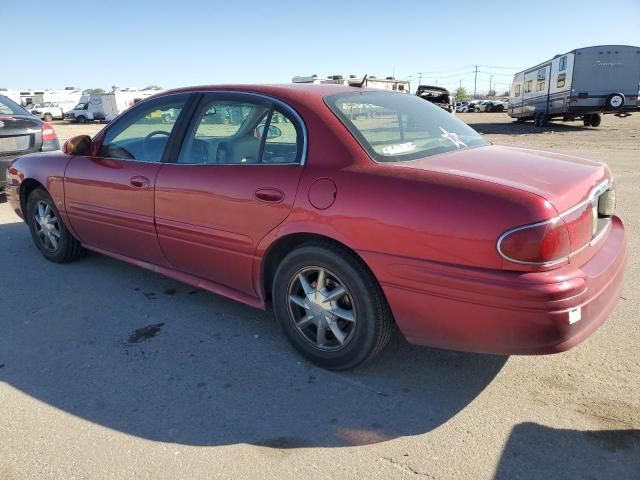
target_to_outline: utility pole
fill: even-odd
[[[491,94],[492,88],[492,79],[494,75],[492,74],[490,75],[489,90],[489,94]]]
[[[421,80],[422,76],[422,72],[418,72],[418,86],[420,86],[422,84]]]
[[[476,91],[477,93],[477,79],[478,69],[478,65],[475,65],[475,69],[474,86],[474,99],[477,98]]]

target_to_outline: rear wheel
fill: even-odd
[[[330,244],[318,243],[304,246],[293,251],[282,261],[276,272],[273,287],[273,301],[276,317],[285,334],[296,349],[309,360],[323,368],[338,370],[352,368],[377,354],[389,340],[393,323],[390,311],[379,285],[362,263],[347,250]]]
[[[65,263],[75,260],[84,254],[85,250],[77,239],[71,235],[61,219],[52,199],[44,189],[38,187],[29,196],[27,202],[27,219],[33,241],[46,259],[58,263]]]

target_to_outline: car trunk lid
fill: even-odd
[[[42,131],[42,122],[37,118],[25,115],[0,115],[0,156],[5,156],[28,153],[40,150]]]
[[[549,201],[559,213],[571,208],[588,197],[592,189],[610,177],[610,173],[605,165],[599,162],[575,157],[559,153],[527,149],[509,146],[493,145],[490,146],[459,150],[455,152],[420,159],[415,161],[398,163],[399,166],[458,175],[508,186],[538,195]]]

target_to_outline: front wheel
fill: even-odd
[[[352,368],[377,354],[389,340],[393,323],[392,316],[381,289],[369,271],[352,253],[337,245],[320,243],[306,245],[291,252],[280,264],[275,275],[272,295],[275,314],[282,329],[295,348],[308,359],[322,368],[337,370]]]
[[[52,199],[44,189],[38,188],[29,195],[27,203],[27,220],[33,240],[37,247],[45,258],[56,263],[65,263],[75,260],[84,254],[85,250],[77,239],[71,235],[61,219]]]

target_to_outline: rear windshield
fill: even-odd
[[[30,114],[28,112],[16,103],[7,97],[0,95],[0,114],[11,115],[21,115]]]
[[[325,98],[327,104],[376,162],[390,162],[407,161],[457,150],[487,145],[478,133],[441,108],[414,95],[386,92],[363,91],[329,96]]]

